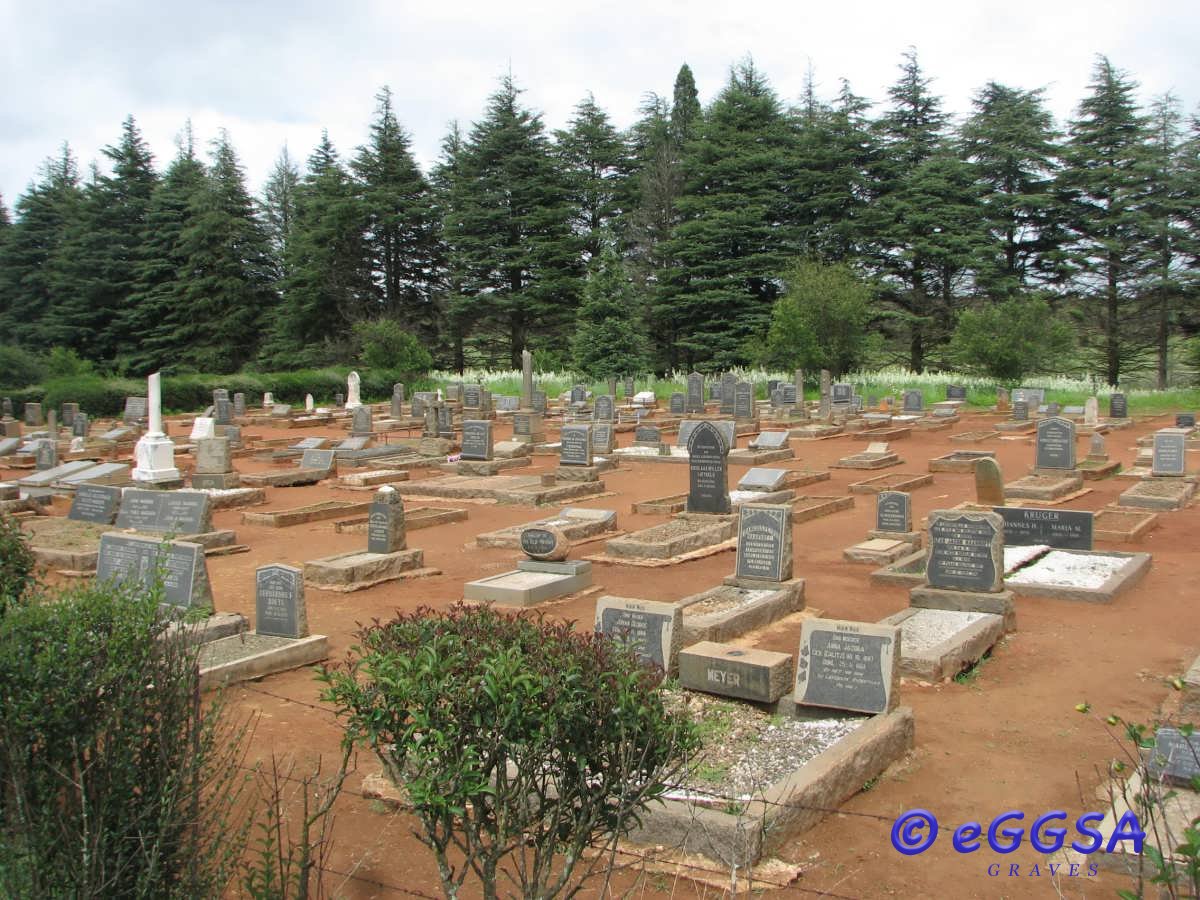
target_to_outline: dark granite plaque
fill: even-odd
[[[1187,736],[1176,727],[1159,727],[1155,735],[1155,746],[1147,752],[1146,760],[1149,771],[1155,778],[1177,787],[1192,788],[1192,778],[1200,777],[1200,732]]]
[[[535,527],[526,527],[520,533],[519,539],[521,550],[527,554],[534,557],[551,553],[558,547],[558,538],[556,534],[548,529]]]
[[[594,453],[607,454],[612,452],[614,445],[614,427],[612,423],[597,423],[592,426],[592,447]]]
[[[585,385],[576,385],[571,388],[569,403],[585,403],[587,391]]]
[[[327,439],[323,438],[305,438],[290,446],[289,449],[302,451],[312,449],[318,449],[322,447],[327,443]]]
[[[194,606],[211,606],[211,593],[208,581],[203,547],[199,544],[173,541],[165,542],[141,536],[107,533],[101,536],[97,568],[97,581],[111,581],[118,584],[135,583],[149,589],[155,584],[161,568],[163,583],[163,600],[167,604],[183,608]]]
[[[602,395],[595,398],[593,413],[593,420],[597,422],[613,422],[615,418],[615,397],[608,395]]]
[[[681,636],[681,610],[676,604],[654,601],[632,600],[608,596],[598,599],[594,629],[617,641],[635,647],[638,657],[669,672],[674,666],[678,650],[677,643]]]
[[[335,451],[322,449],[307,449],[302,453],[299,468],[304,469],[329,470],[334,466]]]
[[[483,390],[481,385],[465,385],[463,395],[463,406],[467,408],[476,409],[481,408]]]
[[[623,381],[623,392],[624,396],[627,400],[632,398],[636,392],[635,383],[635,379],[632,377],[626,377]]]
[[[808,619],[803,622],[796,674],[795,702],[800,705],[832,708],[871,713],[883,713],[891,708],[896,679],[896,664],[899,657],[900,629],[896,627],[836,620]]]
[[[853,389],[852,385],[844,383],[836,383],[831,386],[831,401],[834,403],[844,403],[848,404],[852,401],[853,395]]]
[[[781,403],[786,406],[796,405],[798,403],[796,387],[794,383],[784,383],[780,385]]]
[[[729,446],[722,434],[711,422],[702,421],[692,431],[687,442],[689,457],[689,492],[686,504],[687,512],[728,514],[731,510],[727,479],[727,457]]]
[[[669,402],[669,412],[673,415],[681,415],[686,413],[686,398],[684,394],[676,392],[671,394]]]
[[[908,390],[903,392],[903,412],[908,413],[919,413],[924,411],[924,398],[922,392],[918,390]]]
[[[967,392],[965,386],[955,385],[947,385],[946,392],[946,400],[966,400]]]
[[[1175,427],[1180,428],[1194,428],[1196,424],[1195,414],[1191,413],[1177,413],[1175,417]]]
[[[660,443],[662,439],[661,430],[657,426],[647,425],[640,425],[636,427],[634,438],[636,443],[652,443],[656,444]]]
[[[1186,429],[1177,428],[1161,430],[1153,434],[1152,465],[1152,476],[1181,476],[1186,474]]]
[[[791,526],[791,507],[786,505],[744,504],[740,512],[736,557],[736,575],[740,578],[750,578],[773,582],[787,581],[792,577]]]
[[[720,382],[721,390],[719,411],[725,415],[733,415],[735,410],[737,377],[731,373],[726,373],[721,376]]]
[[[405,549],[406,533],[403,504],[394,491],[385,492],[381,490],[376,496],[380,497],[371,503],[368,512],[367,532],[368,536],[368,553],[390,554]]]
[[[302,638],[308,636],[308,632],[302,569],[282,564],[273,564],[256,569],[256,609],[255,630],[257,634],[270,635],[291,638]]]
[[[117,527],[141,531],[182,534],[199,534],[211,531],[210,499],[207,494],[199,491],[161,491],[133,488],[127,488],[123,494],[116,523]]]
[[[1113,393],[1109,399],[1109,417],[1116,419],[1123,419],[1128,417],[1128,407],[1126,394],[1121,393]]]
[[[113,486],[82,484],[77,487],[68,515],[68,519],[103,524],[113,524],[121,498],[121,488]]]
[[[993,509],[1004,519],[1004,541],[1006,546],[1046,545],[1058,549],[1093,550],[1093,512],[1079,511],[1043,508],[997,507]]]
[[[560,465],[568,466],[572,465],[585,466],[592,466],[591,425],[564,425],[561,430]]]
[[[734,415],[736,419],[746,420],[754,418],[754,403],[753,386],[747,382],[736,382],[734,390]]]
[[[127,397],[125,401],[123,420],[128,423],[136,422],[147,417],[148,401],[146,397]]]
[[[711,422],[721,433],[729,450],[733,449],[736,442],[736,436],[735,423],[730,420],[712,420]],[[680,424],[677,436],[676,446],[686,448],[691,435],[701,420],[685,420]]]
[[[1029,420],[1029,406],[1027,401],[1021,400],[1017,400],[1012,403],[1012,420],[1022,422]]]
[[[935,511],[929,518],[930,548],[926,574],[929,585],[935,588],[982,592],[996,592],[1002,590],[1003,560],[1003,519],[995,513],[958,513],[950,511]]]
[[[463,430],[461,456],[463,460],[490,460],[493,456],[493,441],[492,422],[488,420],[463,420]]]
[[[1069,470],[1074,469],[1076,464],[1075,447],[1076,428],[1074,423],[1066,419],[1054,417],[1038,421],[1037,428],[1035,467],[1041,469],[1054,469]]]
[[[881,491],[877,496],[876,523],[875,530],[893,533],[908,533],[912,531],[911,498],[908,493],[895,491]]]

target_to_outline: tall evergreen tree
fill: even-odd
[[[441,300],[438,305],[444,320],[443,337],[450,353],[454,370],[461,372],[465,366],[465,340],[470,331],[470,319],[472,299],[467,287],[469,278],[464,257],[447,245],[442,270],[438,281]],[[461,185],[465,140],[458,122],[454,120],[442,142],[440,156],[431,173],[434,203],[442,233],[448,233],[451,229],[450,217],[454,214],[456,193],[465,188]]]
[[[265,226],[267,238],[270,246],[276,284],[280,284],[289,273],[286,266],[287,248],[296,215],[296,195],[300,180],[300,171],[284,145],[264,185],[259,205],[260,216]]]
[[[573,325],[580,283],[578,244],[569,227],[570,208],[562,179],[556,169],[540,116],[522,107],[514,80],[506,76],[488,101],[484,118],[474,125],[461,154],[462,176],[455,182],[446,219],[446,235],[456,257],[455,266],[465,275],[464,290],[473,297],[474,335],[487,359],[506,358],[514,368],[519,367],[521,351],[527,346],[559,353]]]
[[[607,379],[644,371],[646,362],[644,330],[629,313],[634,301],[631,284],[620,258],[611,245],[606,242],[599,257],[594,261],[585,285],[571,344],[573,365],[576,370],[593,379]]]
[[[50,316],[57,298],[51,284],[49,265],[79,214],[82,192],[76,163],[68,146],[64,144],[59,155],[46,160],[41,167],[39,180],[19,196],[15,205],[16,221],[8,230],[7,238],[0,250],[0,332],[26,347],[46,349],[45,319]]]
[[[430,185],[412,157],[410,138],[401,127],[393,108],[391,90],[385,86],[377,96],[376,118],[372,124],[370,142],[359,149],[351,164],[367,229],[367,242],[377,287],[376,313],[399,319],[406,328],[431,342],[436,339],[437,315],[434,305],[434,280],[441,264],[440,228],[432,201]]]
[[[571,226],[580,239],[585,258],[588,262],[599,254],[602,241],[602,233],[612,225],[620,212],[621,184],[629,170],[625,144],[605,112],[589,93],[576,107],[568,129],[556,131],[556,154],[565,179],[571,211]]]
[[[1123,370],[1145,351],[1150,340],[1141,286],[1147,261],[1146,226],[1142,206],[1147,145],[1146,127],[1133,96],[1137,85],[1102,56],[1094,66],[1089,93],[1080,104],[1077,117],[1071,122],[1066,150],[1067,163],[1059,181],[1069,207],[1070,257],[1073,290],[1081,300],[1085,335],[1097,357],[1097,365],[1108,383],[1116,386]]]
[[[798,247],[797,212],[788,186],[795,160],[795,137],[776,95],[751,61],[732,68],[728,83],[706,113],[694,139],[685,146],[683,167],[688,181],[678,204],[680,219],[664,249],[670,262],[656,308],[672,317],[668,326],[678,335],[677,351],[685,365],[718,368],[747,362],[757,352],[749,344],[766,333],[772,305],[780,292],[779,274]]]

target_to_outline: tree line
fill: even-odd
[[[620,131],[590,94],[579,103],[565,129],[550,131],[506,76],[469,129],[453,123],[428,174],[416,163],[389,90],[381,89],[367,142],[344,156],[325,133],[302,167],[284,148],[259,197],[252,197],[230,137],[223,131],[203,154],[188,126],[174,158],[160,173],[132,116],[86,178],[65,144],[8,212],[0,200],[0,340],[41,352],[58,346],[122,374],[316,366],[351,360],[357,336],[401,325],[444,367],[519,365],[521,349],[531,348],[543,368],[710,371],[764,361],[774,308],[790,289],[789,274],[827,265],[852,273],[870,293],[864,326],[895,359],[918,371],[945,364],[959,317],[1036,302],[1078,339],[1074,363],[1114,384],[1122,373],[1154,367],[1164,383],[1172,342],[1199,327],[1196,269],[1200,256],[1200,118],[1187,118],[1171,93],[1140,106],[1132,78],[1101,56],[1074,116],[1060,129],[1042,93],[990,82],[976,92],[969,115],[955,122],[910,49],[883,104],[872,104],[843,80],[835,96],[822,99],[810,74],[795,103],[786,103],[750,60],[734,65],[714,101],[703,107],[689,66],[680,67],[671,96],[647,94],[633,127]]]

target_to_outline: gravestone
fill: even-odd
[[[390,403],[389,414],[392,419],[400,419],[403,415],[403,385],[396,385],[391,399]],[[395,388],[400,388],[401,390],[397,392]]]
[[[635,430],[634,437],[635,443],[656,444],[661,443],[662,437],[661,430],[659,427],[651,425],[638,425]]]
[[[955,385],[947,385],[946,392],[946,400],[966,400],[966,396],[967,394],[965,386]]]
[[[795,384],[785,383],[780,385],[779,389],[780,399],[780,405],[785,406],[796,406],[799,402]]]
[[[397,397],[402,404],[405,401],[406,395],[406,389],[404,383],[393,383],[393,397]]]
[[[912,533],[911,497],[908,493],[896,491],[882,491],[877,494],[875,530],[892,533]]]
[[[1094,516],[1093,512],[1043,508],[1002,507],[993,510],[1003,518],[1004,546],[1020,546],[1045,545],[1058,549],[1093,550],[1093,524]]]
[[[44,423],[42,408],[41,403],[33,402],[27,402],[24,406],[24,421],[27,426],[41,427]]]
[[[754,403],[753,387],[749,382],[741,381],[735,384],[734,391],[734,407],[733,411],[735,419],[746,421],[753,419],[755,414]]]
[[[1062,409],[1061,405],[1056,402],[1046,405],[1046,414],[1050,417],[1058,417]]]
[[[1003,551],[1004,521],[997,513],[985,513],[950,511],[933,511],[929,517],[930,547],[926,570],[927,583],[934,588],[975,592],[1000,592],[1003,588]]]
[[[747,470],[737,485],[738,490],[748,490],[772,492],[782,490],[789,474],[788,470],[759,467],[753,467]]]
[[[233,414],[233,406],[231,401],[226,398],[216,400],[214,420],[216,425],[227,425],[232,422]]]
[[[372,553],[387,554],[406,549],[406,536],[404,510],[402,498],[390,485],[385,485],[379,489],[369,508],[368,519],[368,552]]]
[[[74,419],[79,410],[79,403],[65,402],[62,405],[62,422],[63,426],[69,428],[73,425]]]
[[[1109,399],[1109,417],[1116,419],[1123,419],[1128,417],[1128,407],[1126,394],[1121,393],[1112,393]]]
[[[904,413],[920,413],[924,412],[924,398],[922,392],[918,390],[907,390],[903,392],[902,408]]]
[[[195,449],[195,457],[196,461],[194,473],[205,474],[222,474],[232,470],[231,462],[230,443],[226,437],[212,437],[197,441]]]
[[[615,421],[615,398],[610,395],[601,395],[595,399],[593,414],[593,421],[598,422],[611,422]]]
[[[69,519],[109,525],[115,521],[121,497],[121,488],[113,486],[86,484],[82,484],[77,487],[68,515]]]
[[[424,418],[426,406],[426,401],[419,393],[414,395],[411,405],[411,415],[415,418]]]
[[[831,401],[835,404],[848,404],[852,402],[853,396],[853,389],[852,385],[844,383],[836,383],[831,386]]]
[[[353,434],[360,435],[366,435],[372,433],[373,427],[371,409],[366,406],[361,406],[353,408],[351,423],[351,430]]]
[[[1099,417],[1099,407],[1098,400],[1095,396],[1087,398],[1085,402],[1084,409],[1084,424],[1090,426],[1094,426],[1098,423]]]
[[[631,400],[636,391],[635,386],[635,379],[628,376],[624,378],[623,385],[623,394],[626,400]]]
[[[0,457],[14,454],[21,446],[21,439],[17,438],[6,438],[0,437]]]
[[[333,468],[336,451],[328,449],[305,449],[302,454],[299,467],[300,469],[329,470]]]
[[[135,488],[128,488],[123,493],[116,524],[118,528],[140,531],[193,535],[212,531],[210,499],[205,493],[198,491],[165,491]]]
[[[1012,393],[1012,398],[1014,402],[1023,401],[1028,404],[1030,408],[1038,408],[1044,404],[1045,400],[1045,390],[1038,388],[1016,388]]]
[[[212,599],[203,546],[191,542],[172,541],[164,542],[152,537],[106,533],[101,535],[96,576],[99,582],[111,581],[116,584],[135,584],[147,589],[151,589],[162,573],[163,603],[181,608],[212,607]]]
[[[1107,461],[1106,445],[1104,436],[1102,432],[1096,431],[1091,436],[1089,444],[1089,449],[1088,458]]]
[[[542,416],[539,412],[519,411],[513,415],[513,433],[514,439],[520,439],[526,442],[543,440],[544,436],[542,429]]]
[[[715,420],[711,422],[721,433],[725,440],[727,447],[732,450],[736,442],[735,422],[728,420]],[[700,420],[685,420],[679,424],[676,446],[686,448],[691,435],[695,428],[700,424]]]
[[[720,386],[721,390],[719,412],[725,415],[733,415],[735,410],[735,395],[737,379],[733,373],[727,372],[722,375],[720,381]]]
[[[578,384],[573,386],[570,393],[569,402],[573,404],[578,403],[586,403],[587,391],[585,385]]]
[[[1181,476],[1186,474],[1186,439],[1188,429],[1183,428],[1159,429],[1153,436],[1152,465],[1151,474],[1155,476]]]
[[[493,441],[492,422],[488,420],[464,420],[461,448],[461,457],[465,460],[491,460],[493,456]]]
[[[428,437],[437,437],[439,429],[438,422],[438,404],[435,400],[435,402],[424,405],[424,419],[423,436]]]
[[[1154,748],[1147,753],[1146,761],[1149,774],[1157,780],[1161,780],[1170,786],[1191,789],[1193,779],[1200,775],[1200,734],[1186,734],[1176,727],[1160,727],[1156,730]]]
[[[521,550],[532,559],[551,562],[558,562],[567,559],[570,547],[570,543],[563,531],[557,527],[546,525],[537,525],[522,529],[519,536],[519,545]]]
[[[676,392],[671,394],[669,404],[669,412],[673,415],[682,415],[686,413],[686,399],[684,394]]]
[[[974,471],[976,494],[976,503],[985,506],[1003,506],[1005,502],[1005,496],[1003,478],[998,464],[994,458],[984,457],[975,462]]]
[[[603,454],[611,454],[614,448],[614,427],[612,423],[606,423],[602,422],[592,425],[592,448],[594,453]]]
[[[704,380],[701,373],[693,372],[687,376],[686,395],[686,413],[704,412]]]
[[[193,426],[189,435],[189,439],[193,442],[215,436],[215,421],[210,417],[199,416],[195,418],[193,422]]]
[[[590,425],[564,425],[561,430],[560,443],[560,466],[591,466],[593,463]]]
[[[309,635],[302,570],[292,566],[281,564],[273,564],[256,568],[256,605],[255,630],[256,634],[293,638],[303,638]]]
[[[727,479],[727,457],[730,445],[712,422],[702,421],[692,431],[687,440],[687,447],[689,455],[689,491],[686,503],[686,512],[701,513],[728,514],[731,510]]]
[[[616,641],[632,647],[641,660],[657,665],[669,674],[674,667],[682,635],[682,613],[680,607],[672,603],[605,596],[596,601],[595,630]]]
[[[483,390],[482,385],[472,384],[464,386],[463,399],[463,406],[466,408],[477,409],[481,407]]]
[[[542,390],[534,390],[532,393],[532,410],[540,415],[545,415],[547,403],[547,398],[546,393]]]
[[[359,451],[365,449],[371,438],[366,435],[359,435],[347,437],[335,446],[335,451]]]
[[[326,438],[305,438],[290,446],[289,449],[302,451],[312,449],[321,449],[327,442]]]
[[[246,405],[245,394],[242,392],[238,392],[233,395],[233,412],[234,416],[239,418],[246,416]]]
[[[791,508],[787,505],[759,504],[746,503],[741,508],[738,531],[735,572],[738,578],[754,579],[769,582],[780,582],[790,580],[793,574]]]
[[[749,445],[752,449],[769,450],[787,449],[790,435],[788,431],[772,431],[762,431],[750,441]]]
[[[1072,470],[1076,467],[1075,445],[1076,429],[1074,422],[1063,418],[1051,417],[1037,422],[1035,467],[1039,469]]]
[[[13,406],[11,398],[5,396],[0,403],[0,416],[7,419],[13,417]]]
[[[148,417],[148,397],[126,397],[123,415],[123,421],[128,424],[133,424]]]
[[[87,414],[82,412],[76,412],[72,425],[72,436],[85,438],[88,436],[89,422],[89,418]]]
[[[1185,428],[1190,429],[1195,428],[1196,424],[1195,414],[1191,413],[1177,413],[1175,417],[1175,427],[1180,428]]]
[[[345,395],[340,392],[335,392],[334,399],[334,404],[336,408],[343,408],[345,403]]]
[[[57,443],[54,439],[39,439],[35,444],[35,468],[40,471],[53,468],[58,465]]]
[[[1021,400],[1015,400],[1012,405],[1012,421],[1024,422],[1029,420],[1029,406],[1027,401]]]
[[[893,708],[898,678],[897,665],[900,655],[900,628],[866,623],[813,618],[803,621],[797,662],[794,700],[797,705],[824,707],[868,713],[884,713]]]
[[[448,403],[441,403],[436,406],[437,418],[437,432],[438,436],[447,437],[454,437],[453,415],[454,411],[452,406]]]
[[[719,381],[716,381],[709,385],[709,400],[719,401],[721,397],[721,390]]]
[[[1010,411],[1011,407],[1009,390],[1001,386],[996,388],[996,410],[1000,412]]]

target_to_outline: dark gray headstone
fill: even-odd
[[[650,443],[657,444],[661,442],[662,438],[661,431],[659,427],[651,425],[638,425],[635,431],[634,438],[636,443]]]
[[[687,512],[727,514],[732,510],[728,487],[728,459],[729,445],[721,433],[712,422],[702,421],[692,431],[687,442],[689,457],[689,492],[686,504]]]
[[[377,492],[368,512],[368,552],[384,554],[395,552],[406,549],[406,530],[404,510],[402,499],[392,488],[386,486]]]
[[[335,451],[326,449],[305,449],[302,454],[299,467],[303,469],[330,470],[334,466]]]
[[[671,394],[669,402],[669,412],[673,415],[682,415],[686,413],[686,395],[677,392]]]
[[[634,377],[625,377],[623,381],[623,394],[626,399],[631,399],[636,392],[635,381]]]
[[[1021,546],[1044,545],[1059,549],[1093,550],[1093,512],[1044,508],[997,507],[993,509],[1004,519],[1004,541],[1006,546]]]
[[[82,484],[77,487],[68,515],[68,519],[103,524],[112,524],[116,517],[121,498],[121,488],[113,486]]]
[[[787,470],[761,467],[753,467],[747,470],[737,485],[738,490],[767,491],[781,490],[789,474]]]
[[[1021,400],[1015,400],[1012,404],[1012,420],[1022,422],[1029,420],[1029,405],[1027,401]]]
[[[240,418],[246,416],[246,401],[244,392],[238,392],[233,394],[233,415]]]
[[[227,425],[232,422],[233,414],[233,404],[228,398],[219,398],[214,405],[214,423],[220,425]]]
[[[734,415],[735,395],[737,380],[736,376],[732,373],[727,372],[722,375],[720,381],[720,402],[719,411],[724,415]]]
[[[437,419],[438,435],[443,436],[452,437],[454,433],[453,416],[453,409],[448,403],[444,403],[437,406]]]
[[[464,460],[490,460],[493,456],[493,441],[492,422],[488,420],[463,420],[463,430],[461,455]]]
[[[280,563],[259,567],[256,571],[256,606],[255,629],[257,634],[294,638],[307,637],[309,633],[307,619],[302,569]]]
[[[1147,766],[1151,775],[1174,787],[1191,788],[1193,779],[1200,775],[1200,733],[1186,735],[1176,727],[1161,727],[1156,730],[1154,747],[1147,754]]]
[[[1109,417],[1116,419],[1123,419],[1128,417],[1128,408],[1126,395],[1122,393],[1113,393],[1109,399]]]
[[[163,491],[134,488],[126,488],[123,494],[116,522],[117,527],[146,532],[170,533],[188,535],[206,533],[212,531],[210,501],[209,495],[199,491]]]
[[[35,441],[35,468],[40,471],[53,468],[58,465],[57,443],[52,437]]]
[[[955,385],[947,385],[946,392],[946,400],[966,400],[967,392],[965,386]]]
[[[1051,469],[1070,470],[1075,468],[1076,462],[1075,448],[1076,428],[1074,422],[1063,418],[1051,417],[1038,422],[1037,429],[1035,467],[1041,469]]]
[[[564,554],[567,548],[563,547],[563,533],[556,528],[535,526],[524,527],[519,534],[519,541],[520,549],[529,556],[535,559],[543,559],[553,556],[560,556]]]
[[[734,392],[734,415],[737,420],[748,420],[754,418],[754,403],[753,386],[749,383],[744,381],[735,383]]]
[[[924,411],[924,400],[923,393],[918,390],[907,390],[903,392],[902,408],[905,413],[918,413]]]
[[[687,376],[686,405],[686,412],[704,412],[704,378],[700,373],[694,372]]]
[[[476,409],[480,408],[482,404],[483,389],[481,385],[475,384],[469,384],[464,387],[463,398],[463,405],[465,408]]]
[[[995,513],[974,513],[950,511],[934,511],[929,518],[930,548],[926,574],[929,585],[935,588],[980,592],[999,592],[1003,586],[1003,519]]]
[[[595,398],[593,413],[593,420],[597,422],[611,422],[615,421],[615,398],[610,395],[602,395]]]
[[[607,454],[612,452],[614,447],[614,427],[612,423],[601,422],[597,423],[592,426],[592,444],[593,452],[599,454]]]
[[[87,414],[82,412],[76,412],[72,424],[72,435],[75,437],[82,437],[86,438],[88,436],[89,418]]]
[[[584,466],[592,466],[591,425],[564,425],[561,430],[560,465],[569,466],[573,465]]]
[[[672,603],[605,596],[596,602],[595,630],[617,641],[634,647],[638,657],[669,672],[674,666],[682,629],[682,616],[680,607]]]
[[[193,543],[176,541],[162,542],[158,538],[112,533],[106,533],[101,536],[97,568],[97,580],[102,582],[110,580],[118,584],[134,583],[147,588],[153,587],[161,570],[163,578],[163,602],[183,609],[195,606],[208,607],[212,605],[211,590],[208,579],[203,546]]]
[[[853,396],[853,389],[852,385],[844,383],[836,383],[831,386],[831,401],[836,404],[841,403],[849,404]]]
[[[586,403],[587,395],[586,385],[578,384],[571,388],[569,400],[570,403]]]
[[[711,422],[721,433],[724,438],[729,449],[734,449],[736,442],[736,431],[735,422],[728,420],[712,420]],[[679,424],[676,446],[686,448],[691,435],[701,420],[685,420]]]
[[[1158,430],[1153,436],[1152,461],[1152,476],[1181,476],[1186,474],[1186,438],[1187,430],[1183,428]]]
[[[882,713],[891,709],[897,680],[896,667],[900,657],[900,628],[893,626],[811,618],[803,621],[796,673],[795,701],[798,705],[823,707],[871,713]]]
[[[876,523],[875,530],[893,533],[908,533],[912,531],[911,497],[908,493],[896,491],[881,491],[877,496]]]
[[[1175,417],[1175,427],[1180,428],[1194,428],[1196,425],[1195,413],[1177,413]]]
[[[126,397],[123,417],[123,421],[127,423],[134,423],[140,420],[147,418],[148,412],[148,401],[146,397]]]
[[[43,425],[44,421],[41,403],[33,402],[27,402],[24,406],[24,421],[27,426],[38,427]]]
[[[545,392],[541,390],[534,390],[532,396],[532,407],[533,411],[541,415],[545,415],[547,403],[547,398]]]
[[[334,404],[336,408],[343,408],[345,400],[345,395],[340,392],[335,392],[334,399]]]
[[[65,401],[62,405],[62,423],[64,427],[71,427],[79,410],[79,404]]]
[[[792,576],[792,542],[791,507],[786,505],[748,504],[741,506],[737,543],[736,568],[736,577],[758,579],[771,582],[780,582],[790,580]]]

